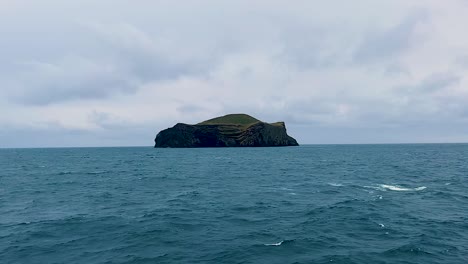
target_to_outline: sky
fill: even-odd
[[[468,0],[383,0],[327,1],[305,0],[286,1],[264,0],[197,0],[177,1],[139,0],[80,0],[74,1],[52,0],[0,0],[0,148],[30,147],[152,146],[157,132],[181,122],[194,123],[229,113],[246,113],[267,122],[285,121],[289,134],[303,144],[416,143],[468,142],[468,36],[465,29],[468,24]]]

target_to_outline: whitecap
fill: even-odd
[[[279,241],[281,242],[270,244],[263,244],[266,246],[278,246],[283,245],[281,244],[285,241]]]
[[[399,186],[393,185],[389,185],[381,184],[379,186],[385,189],[386,189],[394,191],[420,191],[425,189],[428,187],[423,186],[415,188],[407,188]]]
[[[385,225],[380,223],[379,226],[383,228],[385,227]]]
[[[382,188],[377,186],[363,186],[364,188],[368,188],[378,190],[382,190]]]
[[[419,191],[423,190],[427,188],[428,187],[424,186],[413,188],[408,188],[396,185],[392,185],[380,184],[381,185],[373,186],[362,186],[365,188],[369,188],[382,191],[388,191],[386,190],[397,191]]]
[[[330,185],[336,187],[342,187],[343,185],[344,184],[336,183],[327,183]]]

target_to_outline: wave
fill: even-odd
[[[393,191],[419,191],[423,190],[427,188],[428,187],[424,186],[413,188],[409,188],[396,185],[392,185],[380,184],[381,185],[373,186],[362,186],[365,188],[370,188],[382,191],[390,190]]]
[[[61,175],[70,175],[74,173],[75,172],[69,171],[63,171],[56,174]]]
[[[287,243],[292,242],[295,240],[283,240],[277,243],[265,244],[263,245],[267,246],[280,246]]]
[[[283,244],[285,242],[283,240],[277,243],[267,244],[263,244],[266,246],[279,246]]]
[[[428,188],[424,186],[413,188],[408,188],[397,186],[381,184],[380,187],[391,190],[396,191],[420,191],[425,189]]]

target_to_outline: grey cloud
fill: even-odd
[[[183,58],[175,59],[177,50],[165,50],[160,48],[160,44],[151,35],[129,24],[114,24],[106,25],[105,24],[81,24],[80,33],[82,38],[89,39],[92,44],[79,46],[66,42],[52,55],[49,48],[43,49],[40,45],[36,51],[38,56],[32,57],[44,57],[43,51],[47,55],[43,60],[31,59],[24,59],[25,54],[16,53],[7,56],[8,60],[0,61],[0,75],[12,100],[21,104],[34,105],[45,105],[75,100],[100,99],[105,99],[117,94],[131,94],[136,92],[140,86],[148,82],[175,79],[181,76],[207,72],[211,65],[202,61],[187,60]],[[55,32],[62,35],[63,39],[76,38],[71,32]],[[70,54],[68,49],[72,49],[74,53]],[[171,43],[167,44],[171,49]]]
[[[182,43],[176,43],[168,37],[164,37],[161,32],[156,32],[151,34],[133,25],[127,23],[123,24],[114,24],[88,23],[82,25],[89,29],[91,34],[100,40],[100,50],[104,51],[105,56],[112,59],[112,62],[119,65],[127,71],[126,73],[139,79],[144,82],[158,80],[174,79],[182,75],[187,75],[199,71],[199,65],[203,65],[200,61],[192,60],[188,58],[181,57],[177,50]],[[205,68],[200,70],[207,70]]]
[[[415,28],[418,24],[427,20],[428,15],[426,11],[420,10],[408,16],[404,21],[392,28],[386,31],[372,33],[367,36],[362,43],[356,50],[354,55],[354,59],[357,63],[377,61],[386,58],[391,58],[405,51],[410,48],[412,44],[411,41]]]
[[[207,110],[205,107],[199,105],[191,104],[186,104],[177,108],[177,111],[183,114],[191,113],[190,114],[196,113],[208,111]]]
[[[407,96],[416,97],[422,97],[429,96],[433,92],[439,91],[444,89],[453,85],[457,85],[461,80],[461,76],[452,73],[442,72],[437,73],[433,73],[426,77],[416,84],[402,86],[398,88],[399,93]]]
[[[120,129],[127,126],[133,126],[133,125],[117,116],[111,113],[107,112],[93,110],[92,112],[88,114],[88,120],[93,124],[101,128],[111,130],[116,129]]]
[[[11,127],[7,129],[0,129],[0,148],[30,148],[53,147],[83,147],[106,146],[146,146],[151,147],[153,144],[153,140],[158,130],[169,126],[165,124],[159,125],[152,124],[136,126],[115,126],[111,128],[97,131],[93,131],[74,129],[69,129],[51,124],[46,129],[30,128],[15,128]]]
[[[107,98],[118,93],[131,93],[135,92],[137,86],[137,82],[122,74],[120,70],[109,64],[94,61],[79,57],[72,56],[55,63],[33,62],[20,62],[20,71],[10,83],[13,90],[12,95],[12,99],[22,104],[41,105],[45,105],[58,102],[82,99],[100,99]]]
[[[402,75],[407,76],[411,76],[411,74],[407,68],[400,64],[391,64],[387,66],[385,70],[385,75],[390,76],[400,76]]]
[[[370,144],[393,143],[452,143],[467,142],[468,129],[466,125],[459,124],[455,125],[450,123],[435,124],[419,123],[412,123],[404,126],[384,127],[373,126],[357,127],[337,126],[311,125],[304,126],[302,125],[292,125],[288,126],[288,133],[294,136],[299,142],[303,142],[306,138],[308,143],[315,144]],[[452,129],[447,130],[447,125]],[[377,138],[375,135],[379,135]]]
[[[464,68],[468,69],[468,55],[462,55],[464,56],[460,56],[455,59],[455,64],[462,66]]]
[[[271,49],[273,59],[280,63],[293,64],[300,70],[311,68],[322,68],[339,63],[344,55],[339,44],[328,50],[328,45],[332,43],[337,29],[330,31],[323,25],[314,25],[295,20],[286,16],[280,20],[272,18],[270,12],[274,14],[276,10],[264,11],[261,16],[247,16],[245,21],[233,22],[237,11],[229,15],[231,20],[223,20],[217,25],[209,24],[219,18],[215,13],[204,10],[194,10],[207,16],[206,21],[190,17],[186,18],[163,15],[148,18],[145,24],[141,18],[129,17],[131,22],[103,23],[87,19],[78,20],[77,24],[65,19],[62,14],[53,14],[66,22],[61,26],[45,24],[41,27],[35,24],[32,28],[49,28],[48,34],[54,36],[53,41],[49,41],[45,38],[21,37],[21,43],[37,43],[35,49],[31,49],[23,54],[9,55],[10,59],[39,61],[44,64],[55,65],[63,70],[60,74],[51,74],[37,66],[19,70],[20,74],[13,74],[13,78],[6,76],[3,80],[9,80],[14,91],[20,89],[21,93],[13,93],[15,101],[25,104],[44,105],[74,100],[105,99],[117,94],[132,94],[142,85],[149,82],[171,80],[184,76],[202,76],[207,75],[233,53],[246,51],[250,53]],[[89,58],[92,69],[83,69],[78,61],[63,62],[71,52],[75,57]],[[13,51],[13,45],[19,41],[18,36],[8,40]],[[112,67],[110,72],[103,71],[98,68]],[[250,26],[258,23],[262,26]],[[276,48],[280,53],[275,55]],[[149,5],[156,9],[157,5]]]
[[[418,88],[420,90],[428,92],[436,91],[442,89],[443,89],[449,86],[457,84],[460,82],[461,78],[460,76],[449,73],[437,73],[432,75],[431,75],[422,81]]]
[[[340,61],[336,55],[336,53],[342,53],[343,50],[336,51],[334,50],[330,50],[330,46],[327,42],[330,37],[334,32],[328,31],[323,28],[293,24],[286,26],[281,30],[282,52],[280,55],[280,59],[288,63],[295,65],[299,68],[321,68],[330,66],[339,63]]]

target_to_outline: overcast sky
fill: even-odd
[[[0,147],[118,146],[151,145],[157,132],[178,122],[195,123],[220,115],[231,113],[246,113],[268,122],[285,121],[290,135],[302,143],[369,143],[468,142],[468,16],[468,0],[358,0],[302,1],[244,0],[226,1],[86,0],[74,1],[52,0],[0,0]]]

